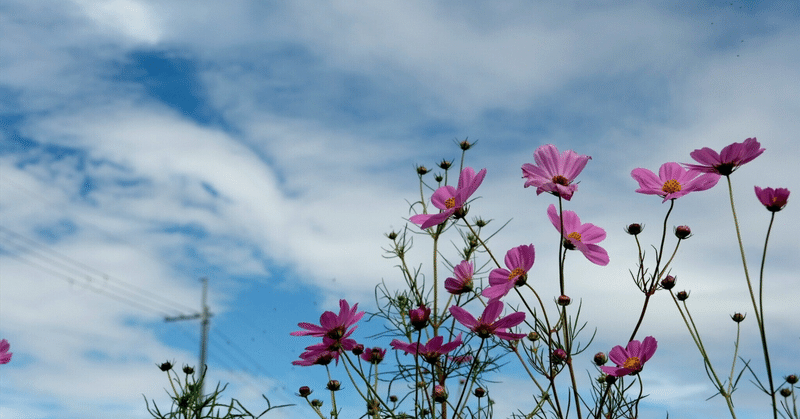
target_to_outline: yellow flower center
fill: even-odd
[[[573,239],[579,241],[581,241],[581,235],[577,232],[572,232],[567,235],[568,238]]]
[[[448,209],[455,207],[455,198],[453,197],[449,198],[445,201],[445,207]]]
[[[525,271],[521,268],[518,267],[511,271],[509,275],[509,281],[513,280],[518,277],[525,275]]]
[[[676,180],[675,179],[671,179],[667,181],[666,181],[662,187],[662,191],[668,194],[677,192],[681,191],[682,187],[680,183]]]
[[[637,372],[642,369],[642,365],[639,358],[637,357],[630,357],[624,362],[623,367],[624,368],[633,370]]]
[[[569,184],[569,180],[565,177],[561,175],[557,175],[552,178],[553,183],[559,184],[564,186],[568,186]]]

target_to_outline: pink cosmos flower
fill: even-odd
[[[366,348],[364,352],[360,356],[363,360],[369,362],[373,364],[379,364],[384,358],[386,353],[386,349],[375,347],[373,348]]]
[[[489,276],[489,282],[490,286],[482,290],[482,295],[490,299],[503,297],[515,286],[520,285],[524,285],[527,279],[527,273],[531,268],[535,259],[535,250],[533,244],[529,245],[523,245],[510,249],[505,256],[505,263],[508,269],[499,268],[492,271]]]
[[[293,365],[303,366],[322,365],[328,365],[331,361],[335,360],[338,365],[339,352],[338,350],[332,351],[320,347],[320,345],[314,345],[306,348],[307,350],[301,354],[299,360],[292,361]]]
[[[603,248],[595,244],[605,239],[606,233],[603,229],[590,223],[581,224],[580,219],[574,211],[563,211],[563,228],[562,235],[568,244],[567,248],[580,250],[588,260],[603,267],[609,263],[609,257],[607,251]],[[550,219],[557,231],[561,229],[561,222],[557,210],[552,203],[548,208],[547,212]]]
[[[473,290],[473,284],[474,266],[472,262],[465,260],[454,267],[454,274],[455,278],[449,277],[446,279],[444,285],[446,290],[452,294],[457,295]]]
[[[573,182],[583,169],[591,157],[578,154],[572,150],[567,150],[560,154],[557,148],[551,144],[540,146],[534,153],[536,165],[528,163],[522,165],[523,176],[526,180],[524,187],[537,186],[537,195],[546,192],[570,200],[577,187]]]
[[[395,349],[404,351],[408,354],[412,354],[422,356],[428,363],[435,364],[441,356],[450,352],[462,344],[461,333],[451,342],[443,345],[443,336],[437,336],[429,340],[424,346],[416,343],[408,343],[395,339],[389,344]]]
[[[462,170],[460,175],[457,188],[448,185],[441,187],[435,191],[431,198],[432,204],[441,211],[437,214],[420,214],[410,217],[410,221],[419,225],[423,230],[433,226],[441,224],[463,207],[481,184],[486,174],[486,168],[477,173],[471,167],[467,167]]]
[[[365,312],[357,312],[357,303],[351,308],[346,300],[341,299],[339,303],[340,307],[340,311],[338,316],[331,311],[327,311],[322,314],[320,318],[320,326],[302,322],[297,325],[306,330],[291,332],[290,335],[295,336],[306,336],[327,337],[336,340],[342,340],[348,337],[358,328],[354,325],[364,316]]]
[[[733,143],[723,148],[721,152],[719,153],[707,147],[701,149],[697,149],[690,153],[691,157],[700,164],[683,164],[688,168],[705,173],[716,173],[724,176],[728,176],[740,166],[751,161],[763,153],[765,149],[760,147],[760,144],[754,136],[753,138],[748,138],[742,143]]]
[[[771,212],[777,212],[784,208],[787,203],[790,192],[787,188],[775,188],[775,189],[768,187],[763,189],[755,185],[755,192],[760,202]]]
[[[616,345],[608,354],[608,358],[617,365],[616,367],[604,366],[600,367],[602,371],[611,376],[619,377],[638,374],[643,368],[644,364],[653,356],[657,348],[657,342],[652,336],[648,336],[641,342],[633,340],[628,343],[626,349]]]
[[[414,326],[415,330],[420,330],[424,329],[427,325],[431,314],[431,309],[427,307],[423,304],[416,309],[409,309],[409,317],[410,323]]]
[[[508,332],[507,329],[517,326],[525,320],[525,312],[516,312],[502,318],[498,319],[503,309],[503,302],[496,298],[489,301],[480,317],[476,319],[471,314],[461,307],[455,305],[450,307],[449,311],[455,319],[478,335],[480,338],[485,339],[493,335],[505,340],[516,340],[526,336],[526,334],[517,334]]]
[[[10,348],[10,345],[5,338],[0,341],[0,364],[5,364],[9,363],[12,357],[13,353],[8,352]]]
[[[640,187],[636,192],[646,194],[658,195],[664,198],[663,202],[681,197],[691,192],[707,190],[716,185],[720,178],[719,174],[712,172],[700,174],[701,172],[693,169],[688,171],[677,163],[673,162],[669,162],[663,164],[660,168],[658,177],[649,169],[637,168],[631,172],[631,176],[638,182]]]

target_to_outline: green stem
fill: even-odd
[[[759,281],[759,309],[761,313],[761,317],[759,319],[759,329],[761,338],[769,384],[770,386],[770,394],[772,401],[774,419],[777,419],[778,412],[778,408],[776,400],[776,393],[772,376],[771,365],[767,343],[764,322],[763,299],[763,288],[764,270],[766,257],[767,247],[769,239],[775,216],[775,212],[772,212],[772,214],[766,235],[760,270]]]

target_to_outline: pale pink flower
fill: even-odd
[[[563,227],[562,236],[570,246],[582,252],[589,261],[598,265],[604,266],[609,263],[609,257],[607,251],[603,248],[596,244],[604,240],[606,236],[606,232],[601,228],[589,223],[582,224],[579,217],[574,211],[563,211]],[[550,219],[557,231],[560,231],[562,223],[557,210],[552,203],[548,208],[547,212]]]
[[[583,169],[591,157],[578,154],[572,150],[567,150],[560,154],[557,148],[551,144],[540,146],[534,153],[536,165],[528,163],[522,164],[523,177],[527,179],[524,185],[526,188],[532,186],[537,187],[537,195],[545,191],[569,201],[578,187],[573,182]]]
[[[516,340],[526,336],[526,334],[520,334],[510,333],[508,329],[516,326],[523,322],[525,318],[525,313],[521,312],[516,312],[502,318],[498,319],[503,309],[503,302],[496,298],[489,301],[482,314],[477,319],[464,309],[455,305],[450,307],[449,311],[457,321],[477,334],[478,337],[485,339],[493,335],[505,340]]]
[[[457,188],[447,185],[441,187],[435,191],[431,198],[431,203],[441,211],[436,214],[420,214],[410,217],[410,221],[416,224],[419,224],[422,229],[426,229],[444,222],[457,211],[463,208],[471,196],[475,192],[482,182],[486,174],[486,168],[477,173],[470,166],[463,169],[460,175]]]
[[[358,303],[351,308],[346,300],[341,299],[339,303],[340,307],[340,311],[338,316],[331,311],[327,311],[322,314],[320,318],[320,326],[303,322],[297,324],[305,330],[291,332],[290,335],[295,336],[304,336],[327,337],[336,340],[340,340],[349,337],[357,327],[355,324],[362,318],[365,312],[357,312]]]
[[[488,298],[499,298],[504,296],[517,285],[524,285],[527,280],[527,273],[531,268],[535,259],[535,250],[533,244],[529,245],[523,245],[510,249],[505,256],[505,263],[508,269],[500,268],[494,269],[489,276],[489,282],[490,286],[482,290],[482,295]]]
[[[608,358],[617,365],[616,367],[606,366],[600,366],[601,370],[607,374],[612,376],[619,377],[638,374],[643,368],[644,364],[653,356],[657,348],[657,342],[652,336],[648,336],[642,342],[635,340],[630,341],[624,349],[620,346],[616,346],[608,353]]]
[[[691,192],[707,190],[716,185],[719,180],[720,175],[714,172],[704,173],[694,170],[686,170],[680,164],[673,162],[669,162],[663,164],[660,168],[658,176],[650,170],[642,168],[636,168],[631,172],[631,176],[638,182],[640,187],[636,192],[646,194],[658,195],[664,198],[663,202],[681,197]]]

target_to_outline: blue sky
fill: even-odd
[[[592,156],[569,209],[606,230],[611,263],[603,269],[575,257],[576,292],[600,335],[589,352],[605,351],[622,342],[640,302],[626,272],[634,264],[633,244],[621,229],[630,222],[644,222],[653,243],[666,208],[657,198],[639,195],[629,173],[635,166],[656,169],[665,161],[687,162],[691,151],[757,137],[768,151],[734,174],[734,187],[751,267],[757,266],[768,215],[755,201],[752,185],[800,189],[792,164],[798,157],[800,99],[800,6],[795,2],[706,1],[671,6],[658,2],[419,2],[221,2],[117,0],[5,1],[0,5],[0,337],[9,339],[15,359],[0,370],[0,416],[44,418],[145,417],[142,394],[162,401],[166,381],[155,362],[197,363],[199,325],[195,322],[164,323],[163,318],[200,309],[200,277],[209,277],[212,320],[209,359],[212,380],[230,381],[229,394],[258,407],[263,392],[275,403],[295,403],[298,386],[324,387],[324,371],[289,365],[311,341],[287,336],[300,321],[316,322],[322,311],[335,309],[340,297],[374,310],[373,287],[383,278],[389,287],[400,287],[400,275],[382,255],[386,231],[401,229],[418,188],[413,167],[459,156],[453,140],[479,140],[467,163],[489,171],[473,210],[488,218],[513,224],[494,240],[497,253],[525,242],[537,246],[534,274],[544,293],[551,289],[555,265],[554,233],[544,214],[552,198],[522,188],[519,168],[539,145],[551,143]],[[684,244],[678,267],[679,287],[691,290],[697,313],[722,363],[728,362],[733,330],[729,314],[749,311],[724,184],[709,191],[680,199],[670,222],[691,225],[696,235]],[[700,362],[673,307],[661,295],[643,328],[663,342],[648,369],[653,418],[703,410],[703,417],[725,417],[720,400],[704,401],[711,393]],[[767,288],[776,376],[797,373],[796,316],[798,211],[791,198],[771,237]],[[517,376],[501,376],[494,393],[501,401],[509,389],[524,385]],[[742,418],[762,405],[763,398],[741,396]],[[746,323],[748,357],[759,359],[752,322]],[[296,406],[271,417],[302,418],[310,411]],[[416,263],[427,263],[421,239]],[[360,329],[363,340],[380,324]]]

